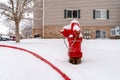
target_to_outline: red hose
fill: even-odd
[[[11,48],[23,51],[27,52],[31,54],[39,59],[43,61],[49,65],[55,70],[66,80],[72,80],[64,73],[51,63],[50,62],[39,55],[33,52],[26,49],[21,48],[13,46],[5,45],[1,45],[0,43],[0,47],[4,47]]]

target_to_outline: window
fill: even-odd
[[[77,10],[73,10],[73,18],[77,18],[78,13]]]
[[[118,25],[117,33],[120,35],[120,27]]]
[[[67,12],[67,18],[72,18],[72,12],[73,11],[69,10]]]
[[[86,39],[90,39],[92,37],[89,35],[84,35],[85,40]]]
[[[84,34],[90,34],[91,30],[87,29],[85,29],[84,32]]]
[[[84,32],[84,38],[86,39],[90,39],[92,37],[90,36],[91,30],[89,29],[85,29]]]
[[[100,20],[105,19],[109,19],[109,10],[105,9],[97,9],[93,10],[93,18],[96,19],[102,19]]]
[[[115,29],[111,29],[110,32],[111,32],[111,36],[115,36]]]
[[[120,34],[120,27],[119,29],[119,36]]]
[[[113,29],[115,29],[115,34],[116,36],[120,36],[120,26],[117,26]]]
[[[96,30],[96,38],[101,38],[101,31],[100,30]]]
[[[70,10],[65,9],[64,12],[64,18],[80,18],[80,10],[79,9],[77,10],[72,10],[68,9]]]
[[[118,26],[115,27],[110,29],[110,32],[111,36],[120,36],[120,27]]]
[[[106,38],[106,31],[105,30],[101,30],[101,38]]]
[[[96,30],[96,38],[106,38],[106,31],[104,30]]]

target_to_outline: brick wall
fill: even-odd
[[[96,30],[102,31],[102,30],[106,32],[106,38],[110,38],[110,29],[113,27],[107,26],[83,26],[85,27],[81,27],[81,29],[84,36],[84,30],[87,29],[91,30],[90,35],[92,39],[95,39],[96,37]]]
[[[44,38],[61,38],[64,37],[60,34],[60,30],[62,29],[62,26],[45,26],[44,29]],[[43,38],[43,29],[41,28],[34,28],[32,31],[33,38],[35,34],[39,34],[41,38],[42,36]]]
[[[81,26],[81,31],[84,36],[84,30],[87,29],[91,30],[90,34],[91,38],[91,39],[95,39],[96,37],[96,30],[101,30],[99,31],[104,30],[106,33],[106,38],[110,38],[110,29],[113,27],[107,26]],[[44,38],[63,38],[63,35],[60,34],[60,30],[64,27],[62,26],[45,26],[44,29],[45,30],[44,33]],[[39,34],[39,35],[41,38],[43,34],[42,29],[43,28],[33,28],[32,33],[33,37],[35,36],[33,35]]]

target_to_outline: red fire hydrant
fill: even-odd
[[[64,26],[62,30],[61,31],[61,32],[64,36],[65,37],[67,38],[69,46],[68,50],[69,62],[73,64],[77,64],[81,63],[82,54],[81,49],[82,36],[80,31],[81,31],[79,22],[76,20],[72,20],[74,21],[71,21],[70,25]]]

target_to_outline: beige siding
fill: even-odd
[[[42,21],[43,13],[42,6],[43,6],[42,2],[43,4],[42,0],[34,0],[34,5],[35,3],[34,8],[34,13],[33,11],[34,17],[34,27],[38,27],[36,28],[41,27],[42,27]]]
[[[84,0],[45,0],[45,24],[48,25],[65,25],[69,23],[71,19],[64,19],[64,9],[80,9],[81,11],[81,18],[77,20],[81,21],[80,22],[82,26],[97,26],[97,25],[99,26],[105,24],[103,25],[108,25],[112,26],[116,25],[120,25],[120,1],[118,0],[88,0],[90,1],[86,0],[88,1]],[[93,17],[93,10],[95,9],[108,9],[110,12],[110,19],[106,20],[94,20]]]

